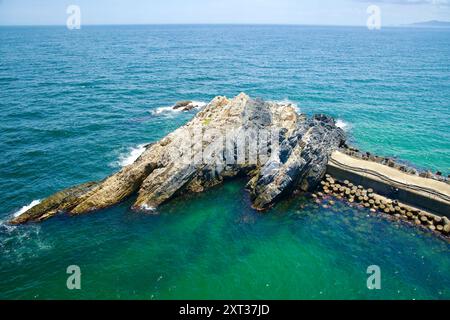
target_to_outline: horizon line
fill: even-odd
[[[290,23],[197,23],[172,23],[168,22],[168,23],[101,23],[93,23],[81,24],[81,27],[86,26],[86,27],[101,26],[184,26],[252,26],[285,26],[328,27],[360,27],[364,28],[368,27],[364,24],[351,24],[347,25],[343,24],[312,24]],[[66,27],[66,24],[1,24],[0,22],[0,27]],[[411,24],[402,24],[396,25],[392,24],[384,26],[381,28],[392,27],[417,27],[414,22]],[[421,26],[422,28],[425,26]]]

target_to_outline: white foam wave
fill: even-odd
[[[15,218],[21,215],[33,207],[37,205],[42,201],[38,199],[39,200],[34,200],[29,204],[25,206],[24,206],[19,210],[13,214]]]
[[[197,107],[195,108],[201,108],[206,106],[207,104],[206,102],[200,101],[192,101],[192,103],[191,104],[195,106]]]
[[[40,231],[40,226],[35,224],[21,225],[23,226],[11,225],[8,221],[13,217],[17,217],[41,202],[40,200],[33,200],[31,203],[23,207],[12,215],[1,220],[0,221],[0,252],[11,261],[15,261],[15,263],[19,263],[25,260],[39,256],[44,251],[50,250],[52,247],[51,243],[41,238]]]
[[[143,153],[146,149],[146,144],[140,144],[140,145],[130,148],[128,152],[120,155],[118,160],[116,164],[119,166],[124,167],[134,163]]]
[[[10,233],[15,230],[14,229],[18,226],[7,224],[9,223],[5,220],[0,220],[0,234],[3,231],[9,234]],[[0,247],[2,247],[1,240],[0,242]]]
[[[183,112],[182,108],[174,109],[175,104],[171,106],[159,107],[155,109],[150,111],[151,114],[156,115],[172,114],[176,113]],[[192,101],[191,103],[186,106],[192,106],[194,110],[195,109],[199,109],[202,108],[208,104],[206,102],[198,101]]]
[[[336,126],[340,128],[345,131],[348,131],[350,129],[350,125],[348,123],[341,119],[337,119],[336,122]]]
[[[141,209],[142,211],[153,212],[157,209],[153,207],[146,204],[145,204],[141,206]]]
[[[179,109],[173,109],[173,106],[170,106],[166,107],[162,107],[156,108],[156,109],[151,111],[152,114],[157,115],[168,113],[177,112],[181,112],[181,110]]]

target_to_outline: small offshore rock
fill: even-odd
[[[176,103],[173,107],[174,110],[181,109],[179,108],[184,108],[190,105],[191,103],[192,105],[192,101],[186,100],[187,101],[182,101],[176,102]]]

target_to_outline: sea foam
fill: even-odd
[[[148,212],[153,212],[157,209],[154,207],[150,206],[146,204],[145,204],[141,206],[141,210]]]
[[[150,111],[151,114],[156,115],[168,115],[183,112],[182,108],[176,109],[174,109],[175,104],[171,106],[159,107],[155,109]],[[207,105],[207,103],[206,102],[198,101],[193,101],[189,104],[194,106],[194,110],[199,109]]]
[[[125,153],[120,155],[118,161],[114,164],[123,167],[124,167],[134,163],[143,153],[146,149],[146,144],[141,144],[137,146],[130,148],[128,152]]]
[[[13,217],[15,218],[18,217],[24,213],[28,210],[37,205],[42,201],[38,199],[39,200],[34,200],[29,204],[24,206],[20,209],[12,214],[12,217],[11,216],[0,220],[0,249],[4,244],[4,240],[1,236],[2,232],[3,234],[10,234],[15,231],[17,227],[14,225],[9,224],[8,221]]]
[[[26,212],[26,211],[39,204],[40,204],[41,200],[37,199],[39,200],[34,200],[29,204],[25,206],[24,206],[19,210],[12,215],[15,217],[17,217],[21,215]]]
[[[42,237],[40,233],[40,226],[35,224],[20,227],[18,226],[8,224],[6,221],[0,221],[0,250],[5,257],[8,257],[9,262],[20,263],[31,258],[37,257],[44,251],[52,249],[52,244]]]
[[[336,126],[340,128],[345,131],[348,131],[350,129],[350,125],[348,123],[341,119],[337,119],[336,122]]]

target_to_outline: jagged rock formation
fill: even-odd
[[[316,115],[309,119],[304,115],[298,114],[292,105],[252,99],[242,93],[234,98],[216,97],[195,116],[190,122],[171,133],[158,142],[148,145],[145,152],[133,163],[102,181],[89,183],[63,190],[51,196],[10,222],[14,224],[43,220],[62,212],[74,215],[82,214],[114,205],[136,193],[137,198],[132,208],[138,210],[153,210],[161,204],[183,192],[200,192],[222,182],[227,178],[243,175],[249,176],[248,188],[255,209],[262,210],[269,208],[279,199],[296,189],[307,191],[313,190],[323,177],[330,154],[345,142],[344,132],[336,126],[333,119],[324,115]]]

